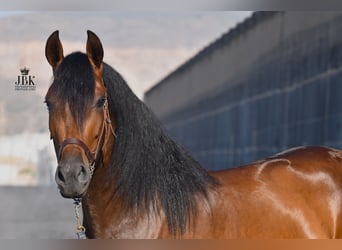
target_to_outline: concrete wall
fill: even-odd
[[[342,101],[340,97],[342,88],[342,12],[264,12],[255,14],[211,44],[197,55],[163,80],[145,95],[145,101],[162,120],[172,135],[181,143],[208,169],[221,169],[242,164],[268,156],[293,146],[312,144],[342,147]]]

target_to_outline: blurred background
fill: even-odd
[[[75,222],[72,201],[64,199],[60,196],[54,181],[54,175],[56,160],[53,147],[49,139],[47,110],[44,103],[44,96],[51,82],[52,71],[45,58],[45,41],[54,30],[60,30],[60,38],[63,44],[65,55],[74,51],[85,51],[86,30],[90,29],[100,37],[105,51],[104,60],[120,72],[139,98],[144,99],[144,93],[160,82],[163,78],[215,40],[252,15],[252,12],[196,11],[141,11],[81,12],[65,11],[63,12],[0,12],[0,29],[3,34],[0,39],[0,79],[2,83],[0,94],[0,196],[2,200],[0,207],[0,239],[23,238],[27,239],[38,238],[75,238],[74,232]],[[31,90],[15,89],[17,83],[23,79],[31,79]],[[25,76],[20,70],[25,68],[29,70]]]
[[[191,152],[194,157],[208,169],[217,170],[233,167],[264,158],[292,147],[311,145],[323,145],[338,148],[342,148],[342,33],[342,12],[299,12],[257,12],[220,37],[213,41],[193,57],[146,92],[145,100],[153,109],[173,136]]]

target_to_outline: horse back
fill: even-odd
[[[211,191],[211,211],[209,216],[206,208],[203,214],[209,218],[205,228],[198,225],[194,231],[203,237],[228,238],[342,238],[341,213],[342,191],[342,151],[323,147],[302,147],[283,152],[267,159],[233,169],[209,173],[220,182],[219,189]]]

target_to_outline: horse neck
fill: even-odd
[[[86,233],[88,238],[132,238],[141,236],[150,238],[157,237],[161,226],[160,217],[155,215],[150,215],[149,219],[154,216],[156,223],[146,228],[147,223],[146,222],[147,218],[132,214],[127,214],[127,210],[123,208],[122,200],[118,197],[113,198],[113,190],[115,190],[116,180],[114,179],[109,180],[108,168],[110,168],[111,154],[113,150],[115,138],[112,132],[106,141],[103,148],[102,155],[96,165],[94,174],[86,195],[82,201],[83,207],[84,222],[83,223],[86,228]],[[111,230],[107,230],[109,226]]]
[[[115,137],[114,136],[110,129],[106,129],[106,138],[102,149],[102,153],[96,163],[95,167],[95,171],[90,184],[88,188],[87,195],[83,198],[82,203],[83,205],[84,223],[87,229],[87,233],[88,237],[93,237],[97,232],[96,228],[97,228],[101,225],[104,212],[106,211],[107,206],[111,204],[112,194],[107,190],[113,190],[114,182],[108,181],[106,172],[110,164],[111,153],[113,150]]]
[[[112,191],[114,182],[107,182],[104,177],[106,176],[106,166],[101,165],[94,174],[94,179],[89,187],[87,195],[82,203],[83,203],[83,211],[84,219],[83,224],[86,229],[86,234],[88,238],[98,238],[102,239],[117,238],[158,238],[161,232],[167,235],[168,230],[164,220],[162,212],[155,214],[156,213],[151,214],[147,217],[132,213],[127,213],[127,210],[123,206],[122,200],[117,198],[113,199]]]

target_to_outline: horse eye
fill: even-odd
[[[107,97],[102,97],[97,101],[96,106],[98,108],[102,108],[105,104],[107,99],[105,98]]]

